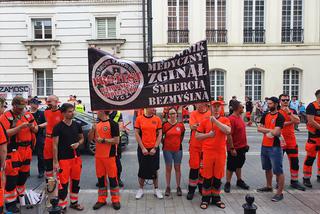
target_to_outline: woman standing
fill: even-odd
[[[161,141],[162,137],[162,122],[160,118],[155,115],[155,108],[147,108],[144,115],[138,116],[135,123],[135,136],[138,143],[138,151],[137,151],[139,166],[138,178],[140,187],[136,195],[136,199],[141,199],[144,194],[143,188],[146,179],[152,179],[154,186],[154,195],[159,199],[163,198],[162,192],[158,188],[158,175],[160,155],[159,149],[159,145]]]
[[[180,187],[181,175],[181,163],[183,154],[182,149],[182,142],[184,137],[185,129],[184,124],[177,121],[177,113],[176,109],[172,108],[169,111],[169,117],[168,121],[163,124],[163,153],[166,166],[166,181],[167,187],[165,192],[165,196],[169,196],[171,192],[170,185],[172,167],[172,163],[174,163],[175,172],[176,176],[177,194],[178,196],[182,196],[182,192]]]

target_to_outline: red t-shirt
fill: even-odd
[[[211,122],[210,118],[208,118],[200,123],[199,128],[198,126],[197,132],[204,133],[209,133],[211,130],[215,132],[215,136],[213,137],[207,138],[202,141],[202,151],[205,152],[213,152],[226,153],[226,145],[227,135],[220,130],[215,124]],[[220,117],[219,116],[218,121],[228,126],[230,126],[230,120],[226,117]]]
[[[63,116],[60,110],[59,109],[54,111],[48,108],[49,109],[46,109],[44,113],[46,121],[47,121],[46,132],[46,134],[51,135],[53,131],[53,129],[57,124],[63,120]]]
[[[228,117],[230,118],[229,119],[231,124],[231,135],[233,142],[234,148],[237,149],[243,148],[247,146],[247,145],[246,126],[242,118],[243,117],[239,117],[232,115]],[[230,149],[228,144],[228,146],[228,152]]]
[[[163,142],[163,150],[166,151],[171,151],[175,152],[181,150],[182,150],[182,142],[185,130],[184,124],[182,123],[177,123],[173,125],[168,122],[165,122],[163,125],[163,129],[162,127],[164,137]]]
[[[283,126],[282,133],[284,139],[287,145],[287,146],[291,146],[295,147],[296,145],[296,139],[294,129],[294,124],[290,124],[290,125]],[[280,109],[279,112],[284,118],[286,123],[291,121],[290,115],[286,112],[284,110]],[[297,112],[295,110],[291,109],[290,108],[290,112],[295,115],[297,115]]]

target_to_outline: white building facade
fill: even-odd
[[[262,100],[266,97],[285,93],[296,96],[304,102],[309,102],[315,99],[314,93],[320,86],[320,0],[163,0],[159,1],[153,0],[153,23],[154,27],[153,34],[153,46],[154,60],[164,59],[173,55],[193,43],[206,38],[208,42],[209,65],[211,72],[211,89],[213,97],[222,96],[228,101],[234,94],[243,101],[245,96],[251,97],[255,100]]]
[[[42,98],[55,93],[64,103],[70,95],[75,95],[85,103],[89,103],[88,64],[87,48],[93,46],[109,52],[119,57],[143,62],[143,38],[142,5],[141,0],[82,0],[42,1],[0,1],[0,84],[31,84],[33,89],[32,94]]]

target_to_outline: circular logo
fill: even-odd
[[[177,126],[176,131],[180,132],[181,130],[179,126],[178,128]]]
[[[104,131],[107,131],[108,129],[107,125],[106,127],[105,125],[103,128]]]
[[[115,105],[125,105],[135,100],[140,93],[143,87],[144,82],[143,75],[139,68],[134,62],[120,59],[116,59],[109,55],[103,57],[94,65],[92,73],[92,84],[95,91],[100,98],[106,102]]]

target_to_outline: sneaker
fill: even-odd
[[[182,191],[180,187],[177,187],[177,196],[182,196]]]
[[[6,210],[8,214],[10,212],[13,213],[20,213],[20,210],[15,203],[9,206],[6,206]]]
[[[121,207],[120,202],[115,202],[117,203],[112,203],[113,208],[116,210],[120,210]]]
[[[136,194],[136,198],[137,200],[141,199],[144,195],[144,193],[143,189],[140,188],[137,192]]]
[[[194,193],[192,192],[188,192],[187,197],[186,196],[187,200],[192,200],[194,196]]]
[[[226,182],[224,186],[224,192],[226,193],[230,193],[230,191],[231,187],[230,182]]]
[[[154,195],[159,199],[163,199],[163,196],[161,192],[158,188],[155,188],[154,191]]]
[[[307,190],[304,188],[306,187],[304,187],[297,181],[295,181],[291,180],[291,182],[290,186],[295,189],[303,191]]]
[[[270,187],[264,187],[257,189],[257,192],[273,192],[273,189]]]
[[[240,180],[242,179],[238,180],[236,185],[242,189],[249,190],[250,187],[242,180]]]
[[[277,194],[273,196],[271,200],[271,201],[275,202],[279,202],[279,201],[283,200],[284,196],[283,198],[283,194]]]
[[[312,188],[312,184],[311,183],[310,178],[303,178],[303,185],[309,188]]]
[[[165,192],[165,196],[170,196],[171,191],[170,188],[171,187],[167,187]]]
[[[94,206],[93,205],[93,210],[97,210],[106,205],[106,202],[102,203],[103,202],[96,202]]]

